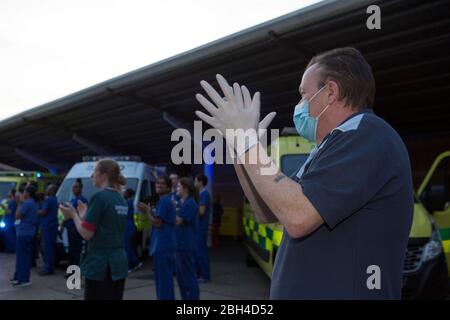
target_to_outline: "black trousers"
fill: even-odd
[[[104,281],[100,281],[85,279],[85,283],[84,300],[122,300],[125,284],[125,279],[114,281],[112,280],[110,267],[108,266],[106,274]]]

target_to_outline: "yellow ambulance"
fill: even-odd
[[[53,183],[57,184],[62,181],[62,177],[60,176],[34,171],[0,171],[0,201],[6,199],[9,191],[12,189],[18,189],[20,185],[25,184],[30,181],[34,181],[37,182],[38,188],[38,192],[45,192],[46,188],[49,183]]]
[[[443,298],[447,297],[448,274],[450,274],[450,264],[446,263],[450,258],[450,150],[440,155],[433,164],[420,187],[414,201],[414,216],[404,265],[403,298],[407,299],[430,298]],[[245,233],[244,241],[248,252],[247,259],[247,265],[251,266],[258,265],[267,275],[271,277],[276,254],[281,242],[283,234],[283,227],[280,223],[262,224],[255,222],[253,211],[247,199],[244,199],[244,208],[243,222]],[[279,137],[268,150],[272,159],[284,174],[291,176],[295,174],[306,160],[314,144],[299,136],[294,128],[286,128]]]

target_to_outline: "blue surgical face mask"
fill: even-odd
[[[293,121],[296,129],[300,136],[301,136],[312,142],[316,142],[317,127],[317,123],[319,118],[325,111],[329,106],[328,104],[317,117],[311,117],[309,111],[309,103],[311,101],[327,86],[325,85],[315,93],[312,97],[308,103],[307,99],[302,100],[299,104],[295,106],[293,117]]]

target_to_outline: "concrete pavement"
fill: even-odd
[[[258,268],[248,268],[245,263],[245,250],[242,243],[228,241],[220,249],[212,249],[210,253],[212,281],[206,284],[200,284],[201,300],[246,300],[250,299],[261,300],[268,299],[270,282],[264,273]],[[64,278],[65,270],[57,269],[55,275],[45,277],[41,277],[37,274],[43,265],[42,259],[38,260],[38,267],[32,269],[31,278],[32,285],[30,287],[14,288],[8,282],[14,272],[15,266],[15,255],[0,253],[0,300],[78,300],[83,299],[83,290],[68,290]],[[146,260],[143,267],[139,270],[130,274],[126,284],[124,299],[129,300],[156,300],[154,277],[151,261]],[[175,280],[176,298],[180,299],[177,284]]]

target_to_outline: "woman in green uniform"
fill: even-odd
[[[128,206],[121,192],[121,187],[126,185],[126,180],[120,171],[120,167],[115,160],[105,159],[98,162],[92,176],[93,184],[102,190],[92,196],[88,206],[82,202],[78,202],[78,213],[70,203],[63,204],[59,207],[67,219],[73,219],[78,232],[87,242],[86,252],[82,254],[81,265],[81,272],[85,279],[85,300],[122,300],[125,282],[128,272],[128,263],[124,243]]]

